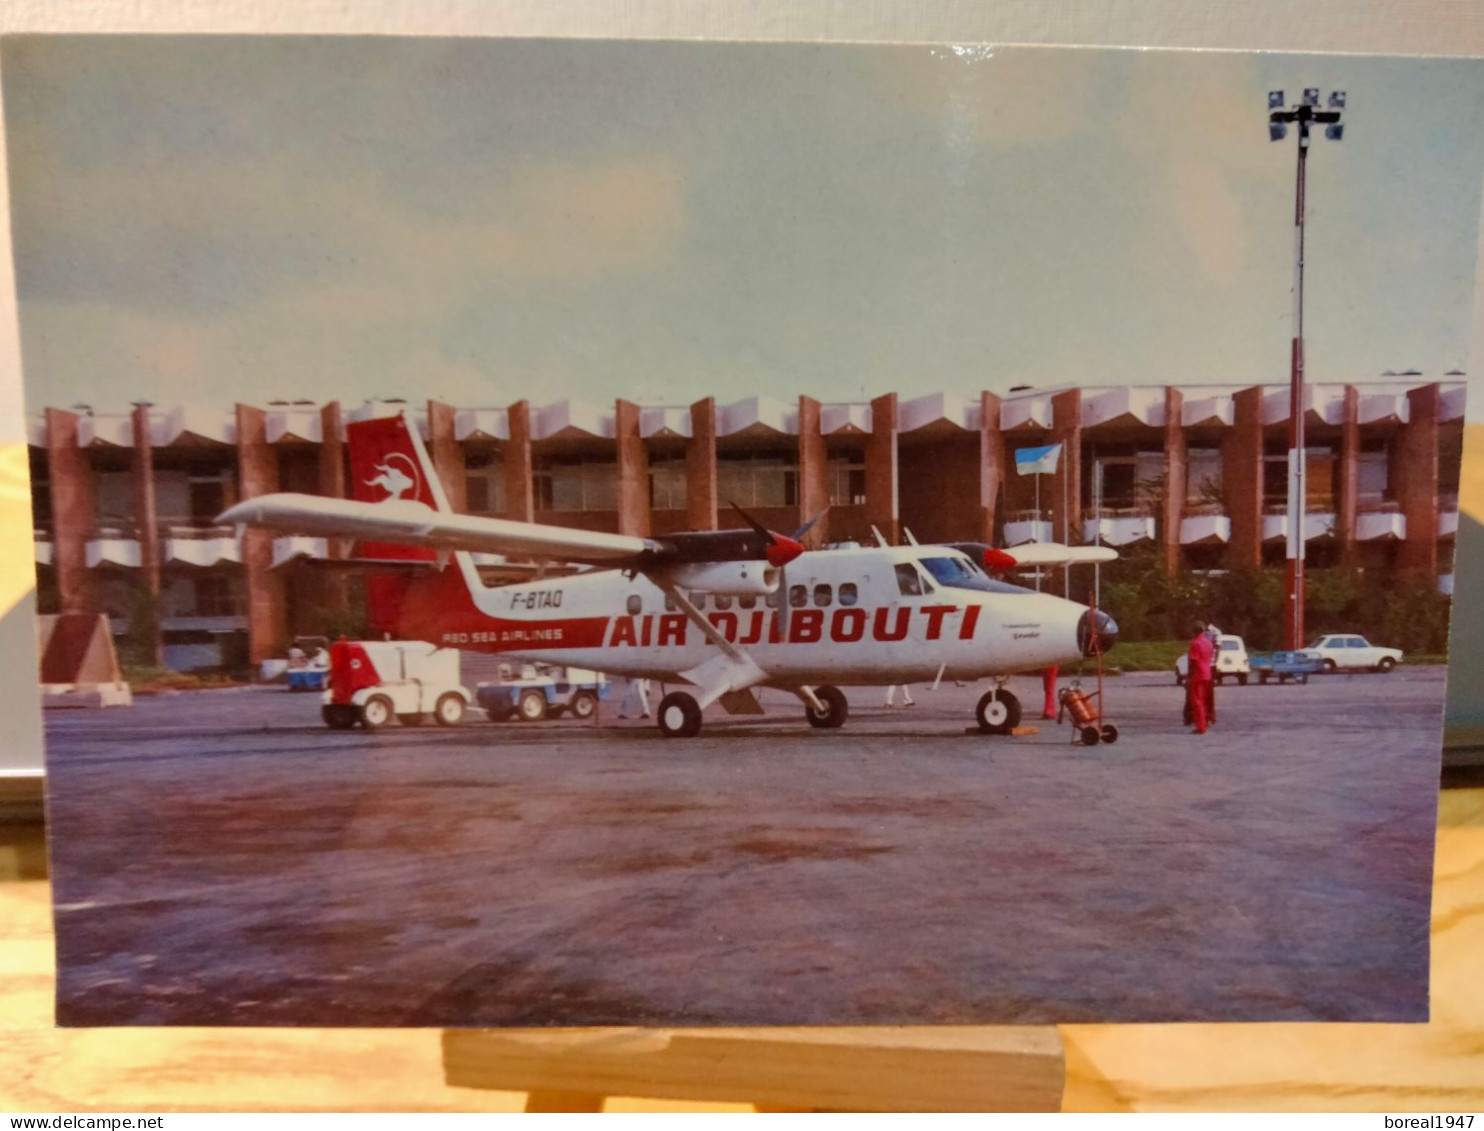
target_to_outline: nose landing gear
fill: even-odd
[[[976,717],[980,731],[986,733],[1008,735],[1019,725],[1022,715],[1020,701],[1003,686],[998,686],[981,697],[976,708]]]

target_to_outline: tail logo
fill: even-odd
[[[379,487],[386,492],[386,498],[380,501],[402,500],[417,501],[421,495],[421,476],[414,462],[407,456],[401,453],[392,453],[385,461],[374,465],[374,469],[378,474],[364,483],[368,486]],[[405,471],[398,465],[405,465]]]

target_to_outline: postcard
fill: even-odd
[[[61,1024],[510,1026],[1051,1023],[1105,1021],[1423,1021],[1428,1011],[1428,920],[1484,148],[1484,65],[1468,60],[1025,48],[377,38],[27,36],[4,40],[3,77],[30,448]]]

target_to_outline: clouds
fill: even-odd
[[[1347,84],[1366,128],[1315,164],[1315,377],[1352,380],[1406,360],[1434,371],[1463,360],[1484,130],[1460,111],[1424,137],[1408,128],[1415,88],[1464,108],[1481,104],[1480,71],[1455,64],[1095,51],[416,40],[223,39],[12,41],[4,59],[26,380],[54,403],[414,394],[427,390],[475,403],[573,395],[681,400],[732,391],[845,398],[892,388],[1000,388],[1016,380],[1269,380],[1286,359],[1291,158],[1266,142],[1261,101],[1267,85]]]

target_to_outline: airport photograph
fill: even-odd
[[[1420,1021],[1428,1018],[1429,916],[1465,429],[1484,134],[1484,74],[1453,60],[947,47],[232,37],[7,40],[3,73],[27,419],[58,967],[57,1018],[67,1026],[660,1026],[1049,1024],[1114,1021]]]

